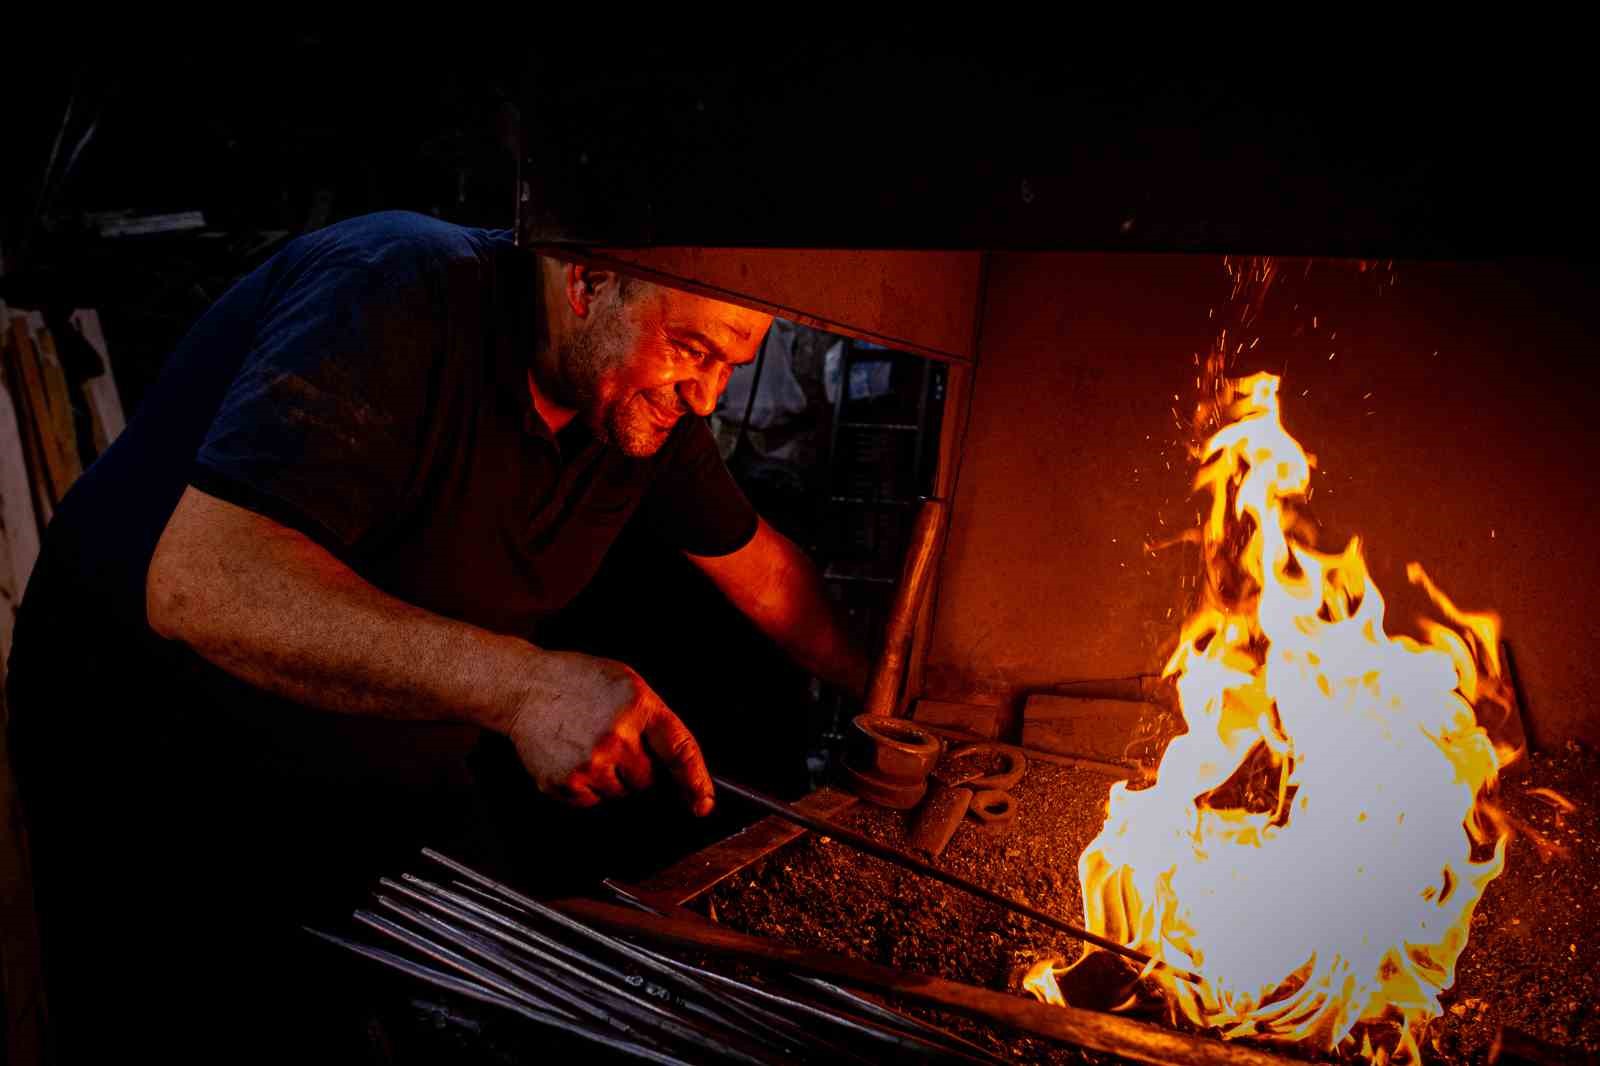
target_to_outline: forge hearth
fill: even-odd
[[[1425,1063],[1483,1063],[1502,1026],[1578,1051],[1600,1052],[1600,982],[1593,936],[1600,865],[1593,846],[1600,837],[1600,756],[1576,747],[1533,757],[1530,773],[1503,786],[1504,809],[1566,855],[1551,853],[1523,831],[1509,845],[1506,873],[1488,887],[1473,919],[1471,939],[1459,962],[1456,983],[1444,996],[1445,1014],[1421,1034]],[[1044,956],[1077,957],[1078,944],[933,881],[911,875],[835,842],[808,835],[727,879],[693,905],[729,927],[801,946],[821,948],[913,971],[1016,991],[1026,967]],[[964,826],[936,864],[1077,922],[1084,918],[1077,873],[1078,855],[1100,830],[1110,777],[1089,771],[1036,762],[1016,789],[1018,825],[1013,833],[998,839]],[[939,1022],[1021,1062],[1111,1062],[1115,1060],[1002,1033],[955,1015],[936,1015]],[[907,847],[908,818],[899,813],[859,804],[835,817],[842,824],[897,847]],[[1539,790],[1551,788],[1578,805],[1575,812],[1563,811]]]

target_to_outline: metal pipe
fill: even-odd
[[[712,775],[715,786],[760,808],[819,834],[828,836],[900,867],[920,873],[1117,955],[1138,962],[1141,966],[1167,969],[1178,978],[1197,983],[1202,980],[1198,975],[1170,967],[1146,954],[1074,925],[1052,915],[874,840],[864,835],[825,820],[808,815],[777,799],[721,776]]]

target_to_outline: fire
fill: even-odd
[[[1235,384],[1229,424],[1210,437],[1196,484],[1212,497],[1202,536],[1208,581],[1164,673],[1175,681],[1187,728],[1165,751],[1155,783],[1141,790],[1114,786],[1103,831],[1081,856],[1079,867],[1088,928],[1205,978],[1199,986],[1151,970],[1174,1014],[1226,1036],[1298,1042],[1324,1052],[1337,1049],[1384,1061],[1417,1061],[1416,1027],[1440,1012],[1438,993],[1451,985],[1477,899],[1504,865],[1505,831],[1489,801],[1500,759],[1475,714],[1476,704],[1505,698],[1496,617],[1459,611],[1413,563],[1407,576],[1425,589],[1448,624],[1424,622],[1423,641],[1385,634],[1383,597],[1366,572],[1358,538],[1335,555],[1314,550],[1299,507],[1306,498],[1313,463],[1279,421],[1278,377],[1260,373]],[[1048,962],[1029,975],[1035,995],[1061,1003]]]

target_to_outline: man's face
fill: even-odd
[[[688,412],[704,417],[714,410],[733,367],[753,360],[772,320],[769,315],[639,281],[632,281],[626,299],[622,298],[613,279],[596,296],[584,321],[578,326],[561,358],[561,374],[579,417],[600,437],[634,458],[652,455],[665,443],[678,419]]]

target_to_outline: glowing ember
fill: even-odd
[[[1388,1061],[1417,1061],[1414,1027],[1439,1013],[1438,992],[1450,985],[1481,890],[1502,870],[1505,834],[1487,798],[1500,764],[1474,705],[1504,698],[1496,618],[1459,612],[1413,563],[1407,576],[1424,587],[1449,624],[1424,623],[1425,643],[1384,633],[1384,600],[1367,575],[1357,539],[1338,555],[1312,550],[1295,509],[1306,495],[1312,463],[1279,421],[1277,377],[1262,373],[1237,383],[1230,423],[1209,439],[1197,483],[1213,500],[1202,534],[1208,582],[1165,670],[1175,680],[1188,730],[1166,749],[1155,784],[1140,791],[1114,786],[1104,828],[1079,859],[1088,928],[1206,978],[1200,987],[1152,973],[1175,1013],[1225,1035],[1300,1042]],[[1048,963],[1030,973],[1030,991],[1060,1003]]]

